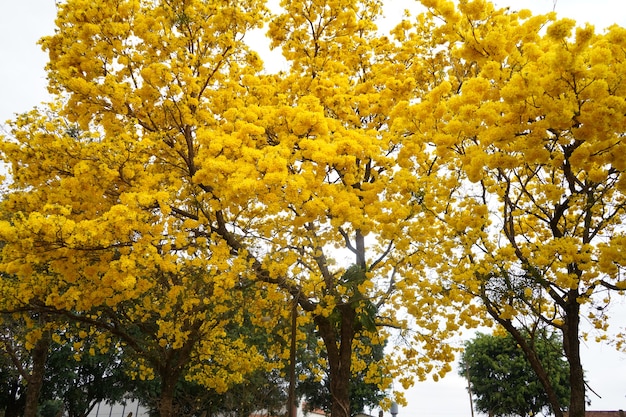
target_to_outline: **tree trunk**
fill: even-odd
[[[45,374],[45,367],[51,340],[49,331],[44,331],[43,335],[36,343],[31,353],[33,364],[32,370],[27,379],[26,399],[23,417],[36,417],[37,415],[40,394]]]
[[[330,379],[331,411],[331,417],[350,417],[350,390],[352,347],[355,331],[355,321],[356,313],[354,308],[348,304],[345,304],[337,307],[341,315],[339,324],[334,326],[331,322],[328,317],[316,316],[315,321],[326,348],[328,356]]]
[[[565,318],[565,322],[563,328],[563,341],[565,354],[569,364],[570,372],[570,392],[569,417],[584,417],[586,405],[585,402],[585,389],[584,374],[580,354],[579,328],[580,324],[580,306],[577,300],[579,293],[575,290],[570,290],[567,301]]]
[[[165,370],[161,372],[161,386],[159,402],[159,413],[160,417],[172,417],[174,412],[173,407],[176,384],[179,378],[179,374],[166,368]]]
[[[296,389],[296,350],[297,346],[296,342],[297,322],[297,310],[298,304],[295,298],[294,299],[291,311],[291,323],[290,346],[289,380],[287,408],[287,417],[297,417]]]
[[[190,360],[192,350],[198,341],[200,336],[199,331],[202,325],[202,321],[198,320],[190,326],[185,328],[190,330],[189,336],[183,346],[177,349],[167,350],[155,365],[156,369],[158,369],[161,380],[161,386],[159,402],[159,413],[160,417],[172,417],[174,414],[174,401],[176,386]]]

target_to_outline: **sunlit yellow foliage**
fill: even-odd
[[[481,298],[494,318],[502,323],[548,323],[564,331],[564,336],[578,341],[578,326],[587,307],[603,308],[608,301],[598,295],[606,290],[622,293],[626,280],[624,221],[626,217],[625,175],[626,83],[622,75],[626,69],[625,29],[615,26],[597,34],[592,26],[578,27],[572,19],[557,19],[555,13],[534,17],[528,12],[502,11],[483,1],[428,0],[423,2],[441,22],[433,27],[442,48],[431,75],[440,80],[438,87],[403,108],[394,121],[393,130],[413,138],[422,148],[426,143],[457,183],[450,190],[446,212],[438,217],[452,244],[450,266],[442,269],[460,286]],[[591,320],[599,335],[606,335],[609,315],[604,314]],[[574,370],[580,365],[576,346],[567,352]]]
[[[624,196],[626,88],[624,84],[626,33],[616,26],[601,35],[566,20],[500,10],[487,1],[423,0],[429,12],[402,22],[388,37],[377,33],[375,22],[382,12],[380,0],[285,0],[273,16],[261,0],[226,1],[220,0],[69,0],[60,4],[56,33],[41,40],[51,59],[47,67],[54,103],[16,118],[0,146],[3,160],[11,165],[11,186],[2,208],[12,215],[0,223],[0,239],[5,243],[0,270],[18,278],[3,281],[2,294],[13,294],[12,307],[36,303],[94,318],[100,313],[123,314],[124,324],[151,323],[150,351],[160,358],[168,351],[185,352],[190,360],[186,376],[221,391],[255,367],[267,366],[240,334],[231,341],[228,324],[237,328],[246,320],[287,340],[288,334],[274,325],[288,318],[293,300],[298,304],[299,324],[315,323],[321,336],[331,373],[366,369],[366,364],[342,346],[365,348],[361,337],[382,341],[389,335],[374,330],[384,324],[396,329],[411,347],[366,371],[386,389],[393,376],[409,387],[414,379],[439,378],[447,373],[455,351],[445,340],[453,332],[483,323],[482,311],[471,298],[487,288],[499,297],[498,316],[506,320],[531,311],[545,313],[550,323],[562,317],[549,289],[555,288],[562,299],[586,304],[600,284],[624,289]],[[289,69],[273,75],[243,40],[267,21],[271,46],[281,49]],[[159,366],[145,359],[136,365],[138,377],[151,379]],[[509,279],[525,281],[510,288],[499,284]],[[288,358],[288,353],[274,348],[275,358]]]
[[[233,95],[224,86],[234,83],[236,90],[238,78],[258,69],[259,59],[240,42],[247,31],[262,24],[266,12],[261,1],[237,2],[228,7],[221,1],[172,2],[72,0],[59,5],[56,34],[41,41],[50,56],[48,71],[51,91],[60,93],[58,103],[20,116],[12,124],[12,134],[1,142],[3,159],[11,165],[12,190],[2,209],[12,216],[0,226],[0,239],[6,243],[1,270],[19,278],[3,282],[4,308],[16,308],[39,302],[54,310],[68,311],[106,327],[121,326],[118,337],[139,337],[138,328],[155,330],[141,335],[141,342],[144,360],[137,368],[137,378],[150,379],[163,370],[172,350],[195,363],[187,377],[221,390],[258,366],[261,355],[249,348],[225,342],[224,327],[241,321],[242,292],[233,288],[250,273],[247,259],[230,260],[229,248],[213,239],[199,204],[204,199],[193,190],[195,167],[185,174],[179,161],[194,163],[195,148],[180,133],[182,124],[207,127],[219,124],[213,115],[222,112]],[[219,371],[212,368],[215,349],[220,351]],[[80,359],[81,340],[72,343]],[[103,335],[97,344],[103,348],[109,340]],[[87,336],[83,330],[75,336],[82,339]]]

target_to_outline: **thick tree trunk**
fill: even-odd
[[[331,417],[350,417],[350,390],[352,347],[355,331],[355,321],[356,313],[353,307],[347,304],[337,307],[341,314],[339,328],[334,327],[327,317],[317,316],[315,319],[318,329],[323,340],[328,354],[330,378],[331,412]]]
[[[585,390],[584,373],[581,360],[580,353],[579,326],[580,328],[580,306],[577,300],[578,294],[576,290],[571,290],[568,296],[568,301],[566,309],[565,323],[563,327],[563,341],[565,354],[569,363],[570,373],[570,392],[569,417],[584,417],[586,405],[585,402]]]
[[[33,363],[32,371],[27,380],[28,382],[26,393],[26,399],[23,417],[36,417],[39,403],[40,394],[45,374],[45,369],[50,343],[50,333],[47,330],[36,343],[31,353],[31,356]]]
[[[160,417],[173,417],[174,413],[174,401],[176,386],[190,360],[192,350],[200,338],[199,331],[203,323],[198,320],[190,327],[186,327],[190,332],[188,338],[181,348],[168,350],[164,354],[157,363],[156,367],[159,371],[159,375],[161,379],[161,386],[159,404],[159,413]]]
[[[170,370],[165,370],[167,371],[161,373],[161,388],[159,402],[159,413],[160,417],[173,417],[173,411],[174,397],[176,384],[178,380],[178,375],[171,372],[166,372]]]
[[[333,366],[331,366],[330,389],[332,398],[331,403],[331,417],[350,417],[350,398],[349,373],[346,377],[345,364],[340,363],[336,365],[340,368],[332,372]],[[349,381],[346,383],[346,379]]]

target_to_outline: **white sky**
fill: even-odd
[[[47,58],[35,42],[42,36],[53,33],[55,10],[54,0],[0,0],[0,123],[47,100],[44,66]],[[616,352],[610,347],[588,342],[583,345],[583,360],[589,385],[602,399],[589,392],[590,403],[589,410],[626,410],[626,354]],[[455,374],[451,374],[438,383],[431,382],[419,383],[407,393],[408,407],[400,407],[399,417],[467,417],[471,415],[469,398],[466,389],[466,382]],[[615,23],[626,27],[626,2],[622,0],[558,0],[554,6],[554,0],[496,0],[496,5],[504,7],[509,5],[512,9],[529,8],[536,13],[543,13],[555,9],[560,17],[571,17],[581,24],[589,21],[599,30]],[[413,2],[406,0],[386,0],[385,13],[389,19],[397,19],[405,8],[412,7]],[[623,328],[626,323],[626,300],[621,300],[615,308],[617,319],[615,325]],[[272,61],[276,58],[268,57],[267,61]]]

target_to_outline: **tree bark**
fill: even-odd
[[[356,312],[354,308],[348,304],[344,304],[336,307],[340,313],[340,323],[334,326],[328,317],[316,316],[315,321],[326,348],[328,356],[330,377],[331,417],[350,417],[350,388],[352,347],[355,331],[355,324]]]
[[[565,355],[569,363],[570,373],[570,396],[569,417],[585,417],[585,411],[586,407],[585,398],[585,390],[584,373],[581,360],[580,353],[579,326],[580,328],[580,306],[577,300],[579,293],[575,290],[570,290],[568,295],[566,309],[565,320],[563,328],[563,342]]]
[[[296,386],[296,350],[297,346],[296,342],[297,322],[297,310],[298,304],[296,299],[294,297],[291,313],[291,323],[290,346],[289,380],[287,408],[287,417],[296,417],[297,413],[296,394],[295,390]]]
[[[48,355],[49,348],[51,341],[50,331],[44,331],[43,335],[36,343],[31,352],[31,356],[33,363],[32,370],[27,379],[26,399],[23,417],[36,417],[37,415],[40,394],[45,374],[45,367]]]
[[[159,413],[160,417],[173,417],[173,408],[175,389],[179,376],[177,373],[172,372],[168,369],[165,369],[161,374],[161,386],[159,402]]]

